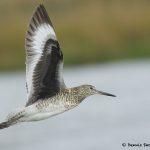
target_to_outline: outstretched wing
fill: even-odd
[[[65,88],[65,87],[62,75],[63,65],[63,55],[61,50],[60,49],[58,41],[54,31],[53,26],[47,13],[43,5],[39,5],[32,17],[29,25],[26,37],[26,82],[28,97],[28,101],[26,105],[27,106],[32,104],[38,100],[53,96],[63,88]]]

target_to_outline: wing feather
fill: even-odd
[[[26,105],[29,105],[35,102],[39,99],[43,99],[48,96],[52,96],[57,93],[60,89],[61,86],[61,88],[65,88],[65,86],[62,75],[63,63],[63,56],[59,46],[55,32],[51,21],[43,5],[40,5],[36,10],[31,19],[28,29],[26,37],[26,82],[28,97],[28,101]]]

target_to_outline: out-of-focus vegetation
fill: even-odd
[[[109,61],[132,58],[143,58],[150,57],[150,1],[146,0],[76,0],[36,0],[32,1],[28,0],[1,0],[0,3],[0,70],[5,70],[22,69],[25,65],[25,57],[24,42],[25,34],[29,20],[33,12],[39,3],[43,3],[47,10],[55,27],[56,33],[63,51],[65,60],[65,64],[69,65],[100,62]]]

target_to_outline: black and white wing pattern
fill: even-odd
[[[26,37],[26,82],[28,97],[28,101],[26,105],[27,106],[32,104],[38,100],[53,96],[62,89],[66,87],[65,86],[62,75],[63,67],[63,55],[56,37],[53,26],[49,17],[43,5],[39,5],[32,17],[29,25]]]

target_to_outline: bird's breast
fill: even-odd
[[[26,115],[23,119],[22,121],[37,121],[46,119],[53,116],[57,115],[66,111],[66,107],[65,109],[64,105],[57,105],[55,104],[42,101],[40,101],[35,105],[31,106],[31,108],[27,108],[26,111]]]
[[[39,112],[53,112],[60,113],[68,110],[76,106],[76,103],[75,103],[69,99],[67,98],[69,97],[63,96],[55,96],[57,97],[50,98],[46,100],[42,100],[40,101],[36,104],[36,108],[37,108]]]
[[[75,107],[76,106],[78,105],[70,99],[67,98],[69,97],[62,96],[64,97],[60,96],[56,96],[58,97],[53,97],[48,99],[42,100],[40,100],[36,103],[26,108],[26,115],[23,121],[37,121],[46,119],[53,116],[57,115],[66,111]]]

